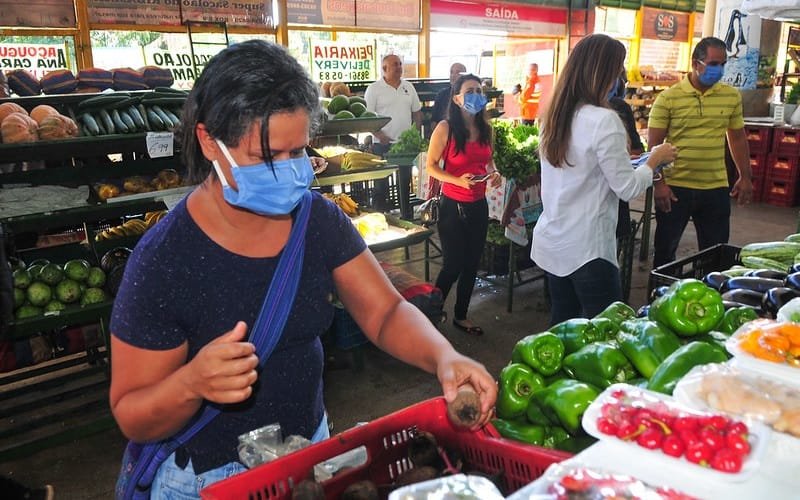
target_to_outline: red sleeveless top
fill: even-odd
[[[467,173],[484,176],[487,172],[487,165],[491,159],[492,150],[490,145],[474,141],[465,143],[464,151],[456,152],[456,145],[454,140],[450,140],[444,151],[443,157],[445,161],[443,167],[445,171],[457,177]],[[468,189],[449,183],[443,183],[442,192],[447,197],[460,202],[475,202],[485,197],[486,182],[478,182]]]

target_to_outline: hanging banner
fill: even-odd
[[[316,82],[333,81],[373,81],[377,79],[377,63],[375,46],[374,42],[366,44],[341,43],[337,42],[314,41],[310,51],[311,55],[311,76]]]
[[[740,10],[741,0],[718,0],[717,6],[718,11],[715,35],[726,43],[727,61],[722,80],[723,82],[740,89],[755,89],[757,85],[761,34],[761,18],[756,15],[750,15]]]
[[[316,25],[325,25],[343,27],[353,27],[356,25],[355,6],[356,0],[326,1],[328,0],[287,0],[287,17],[289,23]]]
[[[189,46],[167,50],[163,50],[156,46],[144,46],[145,64],[158,66],[170,70],[175,81],[173,87],[183,89],[190,89],[198,75],[194,72],[200,72],[211,57],[223,49],[221,47],[207,46],[195,46],[194,61]]]
[[[356,0],[356,27],[414,30],[420,30],[420,0]]]
[[[0,4],[0,26],[17,27],[42,27],[73,28],[77,25],[73,0],[29,0],[25,1],[9,0],[2,0]]]
[[[29,70],[38,80],[50,71],[61,69],[70,69],[66,50],[64,44],[26,44],[0,43],[0,70],[7,71],[18,69]]]
[[[230,26],[261,27],[273,27],[272,0],[238,0],[234,1],[224,0],[88,0],[89,24],[129,24],[178,26],[184,21],[224,22]]]
[[[649,39],[680,42],[688,42],[689,36],[689,14],[675,11],[668,11],[651,8],[643,8],[642,38]]]
[[[566,31],[568,13],[567,9],[542,7],[529,5],[505,3],[486,3],[474,1],[450,0],[431,0],[431,27],[435,29],[444,28],[467,30],[485,31],[510,35],[545,36],[552,36],[561,37],[566,36]]]

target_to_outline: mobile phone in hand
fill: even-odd
[[[484,182],[489,179],[492,175],[491,173],[486,173],[488,174],[473,176],[470,180],[474,182]]]

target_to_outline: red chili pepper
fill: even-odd
[[[632,422],[637,425],[642,424],[649,425],[649,420],[654,417],[653,413],[647,408],[642,408],[632,417]]]
[[[740,472],[743,464],[742,456],[729,448],[725,448],[717,451],[711,460],[710,464],[712,468],[723,472],[734,473]]]
[[[648,428],[638,436],[637,443],[641,446],[647,449],[656,449],[660,448],[663,440],[663,434],[658,429],[652,428]]]
[[[698,435],[701,441],[702,441],[713,451],[720,450],[725,444],[725,439],[723,435],[712,427],[706,427],[701,430]]]
[[[616,436],[619,428],[610,418],[606,417],[599,417],[596,423],[598,430],[602,433],[607,435]]]
[[[627,441],[634,439],[645,429],[631,423],[626,423],[619,425],[618,430],[616,436],[620,439]]]
[[[739,434],[746,436],[750,432],[746,424],[740,421],[737,421],[732,423],[727,429],[728,434],[732,433]]]
[[[719,431],[723,431],[727,429],[731,421],[726,417],[722,415],[714,415],[707,418],[705,424],[706,426],[710,426]]]
[[[725,442],[728,448],[736,452],[741,455],[745,456],[750,453],[751,449],[750,445],[745,435],[741,434],[732,433],[728,433],[725,438]]]
[[[686,446],[679,436],[672,434],[673,435],[666,436],[661,446],[663,453],[669,456],[675,457],[679,457],[683,455]]]
[[[706,466],[712,455],[712,453],[708,446],[703,441],[695,441],[687,445],[685,453],[686,459],[690,462]]]
[[[673,425],[673,430],[677,432],[684,430],[692,430],[698,429],[699,423],[696,417],[690,416],[680,416],[675,419]]]
[[[702,442],[698,435],[695,431],[686,429],[678,430],[677,434],[686,447],[693,443],[698,442]]]
[[[625,391],[621,389],[614,390],[611,394],[612,397],[618,400],[620,400],[624,399],[627,395]]]

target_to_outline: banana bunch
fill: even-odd
[[[341,170],[355,170],[369,168],[379,165],[385,164],[386,160],[381,159],[379,156],[369,153],[358,151],[353,151],[351,150],[344,154],[341,164]]]
[[[322,195],[335,204],[346,214],[351,217],[357,216],[360,212],[358,204],[348,195],[344,193],[339,194],[325,193]]]
[[[628,82],[643,82],[644,78],[638,66],[634,66],[627,70],[627,75]]]
[[[102,231],[95,236],[95,241],[99,241],[110,240],[130,236],[140,236],[166,215],[167,210],[150,212],[146,213],[144,220],[140,219],[131,219],[122,224],[112,227]]]

